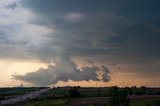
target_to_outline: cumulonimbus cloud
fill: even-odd
[[[116,1],[118,2],[103,0],[81,0],[77,1],[73,0],[34,0],[20,0],[21,2],[16,2],[17,6],[13,3],[7,5],[11,8],[9,9],[4,8],[4,14],[7,14],[9,22],[4,20],[4,15],[0,15],[0,23],[1,21],[0,30],[0,57],[6,58],[29,59],[36,59],[48,64],[55,58],[66,57],[57,62],[55,67],[49,64],[48,69],[41,69],[34,72],[25,74],[24,76],[20,75],[14,75],[13,78],[16,79],[32,83],[37,85],[55,83],[59,80],[65,81],[72,80],[76,81],[85,80],[98,80],[109,81],[108,71],[103,70],[108,68],[100,67],[83,67],[81,70],[77,69],[75,64],[71,61],[71,57],[92,56],[102,55],[103,60],[106,62],[110,61],[116,62],[119,64],[127,64],[129,63],[134,65],[141,64],[142,66],[148,64],[153,66],[157,62],[159,67],[159,59],[160,49],[158,49],[160,36],[159,26],[159,14],[158,2],[151,3],[144,0],[140,1],[137,7],[137,2],[133,1]],[[145,69],[139,68],[138,71],[142,71],[142,73],[146,73]],[[142,9],[141,5],[144,5],[143,11],[138,11]],[[103,55],[108,55],[107,59]],[[151,69],[147,71],[152,73]],[[112,58],[109,61],[108,57]],[[14,16],[15,14],[16,18],[10,16]],[[28,17],[27,20],[23,18]],[[19,39],[21,35],[22,39]],[[156,69],[156,73],[159,68]],[[93,64],[91,61],[89,63]],[[97,77],[98,75],[102,76]]]
[[[42,68],[34,72],[31,72],[24,75],[13,75],[14,79],[20,80],[26,82],[32,83],[32,84],[40,86],[44,85],[44,86],[52,84],[56,84],[58,81],[62,81],[66,82],[70,80],[75,81],[91,81],[89,80],[95,81],[99,81],[108,82],[110,79],[109,75],[108,75],[110,72],[108,68],[104,66],[100,67],[92,66],[86,66],[79,69],[76,64],[68,60],[67,61],[63,59],[59,59],[59,60],[55,62],[57,63],[53,63],[57,65],[48,65],[48,68],[46,69]]]

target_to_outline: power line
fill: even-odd
[[[16,84],[15,83],[14,85],[13,80],[11,80],[5,77],[0,75],[0,85],[1,85],[5,86],[3,85],[13,87],[18,85]],[[9,80],[10,80],[10,81],[9,82]]]
[[[5,79],[0,78],[0,80],[5,82],[6,83],[11,84],[11,83],[4,80]]]
[[[1,86],[2,84],[6,86],[12,86],[10,85],[0,81]]]
[[[9,80],[5,78],[0,76],[0,83],[8,86],[15,86],[10,82],[7,81]]]
[[[5,79],[1,78],[0,79],[0,80],[8,84],[12,84],[10,81],[9,83],[7,79],[7,82]]]

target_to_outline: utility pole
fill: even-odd
[[[21,89],[21,95],[20,102],[22,102],[22,93],[23,89],[22,91],[23,85],[23,84],[22,82],[20,87]],[[22,104],[21,104],[22,106],[24,105]]]
[[[23,88],[23,83],[21,83],[21,88]]]

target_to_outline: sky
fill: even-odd
[[[160,14],[159,0],[105,0],[0,0],[0,87],[9,86],[20,86],[22,82],[26,86],[82,86],[93,87],[97,86],[101,87],[108,86],[145,86],[160,87],[160,47],[159,49],[160,41]]]

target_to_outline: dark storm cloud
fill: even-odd
[[[158,46],[159,45],[160,45],[159,39],[160,41],[160,35],[159,37],[160,32],[156,31],[154,31],[147,26],[147,25],[140,24],[135,26],[133,25],[131,29],[128,29],[130,34],[128,39],[125,43],[122,48],[121,48],[117,51],[115,51],[112,55],[116,55],[116,52],[117,52],[120,61],[123,60],[127,59],[126,63],[142,64],[146,63],[151,64],[153,61],[153,63],[158,60],[160,59],[160,54],[159,56],[160,50]],[[130,62],[128,59],[128,58],[132,59]]]
[[[138,16],[141,13],[146,13],[146,14],[150,13],[155,14],[156,11],[157,13],[159,9],[158,5],[159,1],[157,0],[149,1],[151,0],[140,0],[142,1],[134,0],[122,0],[118,1],[112,0],[113,1],[105,0],[100,0],[102,1],[94,0],[80,0],[82,1],[76,0],[65,0],[67,1],[59,0],[49,0],[45,1],[41,0],[23,0],[25,6],[27,6],[30,8],[31,8],[40,13],[53,13],[53,11],[56,12],[76,11],[96,12],[104,12],[108,11],[112,12],[127,13],[133,14],[134,13],[132,12],[137,12]],[[125,9],[129,8],[128,9],[128,10]],[[132,13],[130,13],[131,11]]]
[[[31,23],[34,23],[32,24],[44,25],[54,30],[55,31],[52,36],[51,34],[50,37],[50,41],[47,46],[53,45],[54,46],[59,46],[64,49],[62,50],[63,54],[68,56],[87,55],[102,54],[106,54],[111,51],[118,48],[122,45],[125,40],[126,35],[121,34],[119,30],[120,29],[116,30],[114,27],[114,23],[118,27],[122,29],[124,25],[125,24],[122,23],[126,21],[120,17],[112,15],[113,14],[107,14],[103,15],[98,13],[90,16],[84,14],[78,13],[69,13],[66,15],[71,15],[70,17],[74,19],[71,19],[77,21],[75,22],[70,22],[72,21],[66,19],[67,16],[58,17],[54,18],[54,12],[53,19],[49,19],[49,15],[46,19],[46,16],[41,19],[40,22],[36,21]],[[75,18],[79,18],[80,17],[84,17],[79,20],[75,20]],[[74,15],[76,15],[79,17],[74,17]]]
[[[24,5],[34,10],[39,13],[49,14],[50,12],[52,15],[53,11],[55,13],[62,13],[70,11],[71,12],[79,12],[83,11],[84,13],[84,11],[89,12],[97,12],[96,6],[97,7],[102,7],[97,9],[104,12],[104,8],[108,7],[106,5],[107,2],[104,0],[103,0],[100,2],[96,0],[91,0],[93,1],[87,0],[80,0],[82,1],[75,0],[77,1],[73,0],[65,0],[67,1],[59,0],[48,0],[44,2],[45,1],[39,0],[32,1],[30,0],[24,0]]]
[[[116,65],[120,64],[145,65],[149,64],[153,65],[155,62],[160,60],[159,54],[160,52],[159,46],[160,44],[159,39],[160,41],[160,16],[159,12],[160,10],[159,6],[160,0],[140,0],[142,1],[134,0],[122,0],[116,1],[100,0],[59,0],[23,0],[21,4],[26,8],[31,10],[37,15],[37,19],[34,19],[29,23],[40,26],[44,26],[54,31],[48,36],[50,40],[44,45],[40,48],[34,48],[29,51],[36,54],[35,56],[41,60],[51,60],[57,57],[64,58],[63,61],[70,66],[70,70],[63,69],[58,73],[54,74],[56,71],[54,72],[49,68],[50,71],[43,69],[33,73],[28,73],[23,76],[14,76],[14,78],[25,81],[30,82],[29,80],[33,79],[33,82],[38,83],[38,77],[39,73],[47,73],[43,76],[49,78],[45,83],[49,81],[57,82],[58,80],[67,81],[70,79],[75,81],[84,80],[95,80],[96,76],[94,67],[88,67],[84,68],[82,72],[78,71],[79,75],[75,69],[75,66],[70,62],[71,57],[76,56],[91,56],[104,55],[111,56],[110,61],[116,62]],[[143,73],[146,71],[144,68],[135,68]],[[109,58],[103,58],[104,61],[109,61]],[[87,77],[89,72],[93,77]],[[50,76],[52,72],[56,77]],[[158,69],[153,68],[157,73]],[[109,78],[105,77],[103,80],[105,80]],[[153,73],[152,70],[147,72]],[[72,75],[76,76],[76,80]],[[69,75],[69,78],[64,75]],[[62,67],[64,64],[60,63]]]
[[[153,30],[155,27],[155,29],[159,29],[160,28],[157,24],[153,23],[147,24],[142,22],[140,23],[133,23],[129,25],[131,26],[127,28],[127,32],[126,33],[128,36],[125,43],[117,50],[113,51],[106,56],[102,55],[99,60],[105,63],[106,62],[116,62],[116,63],[122,72],[125,70],[125,71],[133,73],[136,73],[144,77],[149,77],[151,78],[159,76],[160,70],[159,71],[160,62],[159,64],[160,58],[160,50],[159,48],[160,42],[159,43],[160,37],[159,35],[160,33],[158,30]]]
[[[157,5],[159,1],[131,1],[133,0],[125,1],[124,0],[118,1],[108,1],[104,0],[100,1],[96,0],[80,0],[82,1],[68,0],[65,1],[61,0],[48,0],[44,1],[40,0],[23,0],[23,6],[30,9],[40,16],[39,18],[30,23],[38,25],[43,25],[55,30],[54,34],[50,36],[51,40],[48,46],[52,45],[57,46],[63,49],[63,55],[71,56],[76,55],[107,54],[111,51],[115,50],[121,47],[125,42],[129,42],[129,40],[137,36],[136,40],[132,44],[136,44],[135,43],[141,33],[140,39],[142,39],[146,36],[153,36],[154,31],[148,31],[148,27],[159,27],[159,25],[155,26],[155,24],[159,19],[158,11],[160,10]],[[136,46],[135,49],[137,48],[140,46]],[[148,26],[143,24],[149,24]],[[153,39],[157,39],[155,36]],[[144,42],[144,46],[146,47]],[[155,34],[156,35],[159,33]]]

